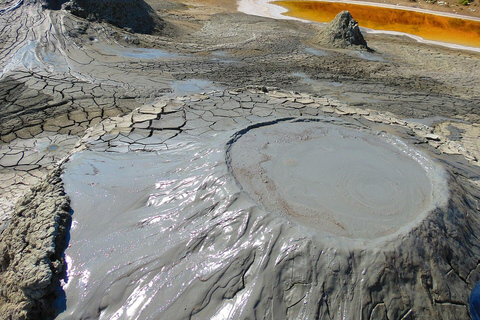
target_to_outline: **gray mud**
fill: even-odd
[[[60,177],[61,172],[57,169],[48,175],[43,182],[32,188],[17,204],[8,226],[0,234],[0,318],[5,319],[49,319],[55,315],[54,302],[60,289],[60,279],[64,277],[66,266],[63,254],[66,247],[71,220],[70,213],[71,209],[69,199],[66,195]]]
[[[291,217],[309,227],[343,238],[360,239],[375,239],[394,233],[408,225],[413,225],[424,219],[427,213],[446,203],[448,196],[447,185],[442,168],[426,156],[411,148],[396,137],[355,127],[347,123],[315,119],[310,121],[287,121],[254,126],[240,136],[236,137],[229,152],[231,170],[243,189],[269,212]]]
[[[264,93],[260,90],[250,89],[194,95],[171,99],[160,104],[141,108],[129,117],[120,118],[108,125],[97,128],[82,140],[83,152],[74,154],[66,164],[63,178],[74,209],[71,245],[66,251],[68,281],[64,286],[68,307],[57,319],[89,318],[243,319],[247,318],[328,319],[378,318],[427,317],[450,319],[468,316],[467,302],[470,288],[480,277],[476,262],[480,247],[471,231],[480,227],[476,214],[478,191],[461,173],[463,169],[443,156],[437,158],[429,144],[422,144],[402,126],[390,126],[392,134],[378,133],[379,124],[368,120],[370,114],[346,116],[341,106],[331,108],[332,100],[278,92]],[[344,229],[333,223],[325,225],[318,216],[301,214],[319,203],[334,211],[329,217],[340,221]],[[165,132],[155,130],[162,122],[172,130],[175,123],[182,129],[168,139]],[[345,183],[338,188],[322,188],[321,183]],[[280,196],[291,207],[288,213],[277,202]],[[317,114],[309,121],[297,117],[306,112]],[[348,194],[338,201],[336,191]],[[290,120],[278,121],[288,115],[293,116]],[[111,134],[122,128],[122,133]]]
[[[162,31],[165,27],[165,23],[147,3],[142,0],[77,0],[71,0],[69,1],[63,1],[62,9],[67,10],[78,17],[90,20],[104,21],[121,28],[126,28],[138,33],[150,33]],[[59,0],[45,0],[51,9],[58,9]]]
[[[66,188],[74,209],[71,245],[67,250],[66,309],[60,307],[65,300],[57,299],[59,318],[86,318],[243,319],[247,318],[300,319],[405,319],[412,318],[455,319],[468,317],[468,294],[480,277],[478,265],[480,224],[478,219],[480,178],[479,109],[480,86],[471,85],[479,82],[479,54],[421,44],[404,37],[367,34],[366,39],[375,53],[323,48],[310,42],[323,26],[255,17],[194,1],[188,5],[149,0],[149,5],[164,22],[161,34],[134,34],[128,25],[111,26],[96,15],[85,19],[32,0],[1,2],[0,12],[0,68],[0,247],[2,253],[0,303],[6,318],[50,316],[63,268],[60,246],[51,246],[56,231],[58,236],[69,216],[55,220],[68,200],[48,174],[64,163]],[[271,190],[259,181],[249,185],[231,165],[238,157],[227,153],[229,141],[247,127],[288,117],[324,120],[332,116],[341,128],[322,127],[333,135],[323,139],[319,135],[284,148],[277,144],[250,154],[272,158],[250,172],[260,172],[277,189]],[[323,223],[293,216],[287,209],[301,211],[325,203],[329,211],[341,202],[327,230]],[[335,195],[333,188],[306,188],[302,180],[319,187],[325,176],[330,184],[342,184]],[[255,187],[259,193],[289,200],[285,209],[275,201],[255,196]],[[435,168],[440,164],[444,169],[427,169],[416,157],[417,153]],[[346,219],[354,206],[364,208],[354,219]],[[342,191],[351,195],[350,203],[338,200]],[[328,149],[332,143],[339,147],[341,159]],[[389,215],[385,212],[403,207],[408,212]],[[302,158],[298,167],[292,159],[301,154],[313,156]],[[447,200],[442,194],[444,181],[448,184]],[[291,136],[306,133],[301,129],[292,129]],[[318,192],[330,194],[319,202]],[[290,180],[300,187],[289,189]],[[400,195],[411,200],[401,204]],[[423,123],[408,120],[427,118]]]

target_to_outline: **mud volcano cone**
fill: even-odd
[[[370,50],[359,28],[358,23],[352,16],[349,11],[342,11],[321,31],[315,39],[317,43],[336,48],[346,48],[356,46],[362,49]]]
[[[155,31],[160,31],[165,27],[165,23],[155,12],[149,5],[142,0],[71,0],[63,5],[63,8],[69,11],[74,15],[94,21],[104,21],[121,28],[128,28],[137,33],[149,34]]]

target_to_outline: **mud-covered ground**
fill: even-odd
[[[40,287],[32,283],[27,271],[23,281],[5,280],[9,287],[1,293],[2,297],[20,296],[11,293],[26,290],[39,301],[51,301],[54,293],[48,283],[57,278],[64,261],[51,263],[41,254],[30,256],[31,248],[14,246],[2,238],[16,233],[19,242],[25,241],[29,220],[15,204],[33,186],[40,182],[72,153],[98,144],[101,152],[164,152],[177,137],[209,135],[216,131],[237,130],[268,117],[315,117],[329,115],[352,117],[366,127],[399,135],[430,154],[447,168],[455,196],[437,217],[432,217],[414,232],[419,242],[407,232],[399,243],[413,251],[398,253],[398,244],[391,243],[391,254],[370,264],[390,263],[394,268],[402,268],[402,257],[408,260],[409,271],[397,278],[388,268],[369,280],[369,285],[348,293],[353,296],[370,292],[371,296],[355,304],[368,317],[381,318],[381,314],[397,317],[420,318],[424,315],[452,317],[456,314],[468,315],[467,307],[468,293],[478,279],[477,236],[476,216],[478,212],[480,109],[480,53],[420,43],[407,37],[381,34],[363,34],[373,52],[325,48],[312,41],[323,25],[265,18],[237,13],[234,1],[147,1],[163,21],[161,27],[151,35],[139,34],[102,22],[77,17],[63,10],[32,1],[4,1],[0,7],[0,70],[0,225],[3,256],[1,274],[11,274],[8,261],[22,261],[22,255],[34,265],[51,265]],[[346,293],[328,282],[329,272],[320,272],[320,265],[309,269],[307,278],[297,279],[302,289],[287,288],[290,301],[279,310],[296,310],[288,316],[302,315],[309,317],[328,314],[331,319],[353,314],[342,313],[342,304],[349,300],[334,300],[334,295]],[[367,262],[363,261],[355,267],[356,255],[348,250],[339,255],[340,267],[333,270],[347,280]],[[235,271],[245,282],[257,248],[234,258],[243,261]],[[207,307],[209,296],[189,308],[191,315],[201,311],[210,316],[215,313],[214,307]],[[429,306],[424,308],[406,298],[408,291],[426,288],[417,300]],[[301,309],[297,303],[307,296],[314,297],[306,302],[323,305],[317,310]],[[91,307],[92,317],[104,307],[114,313],[114,303]],[[329,284],[321,290],[312,284],[315,274]],[[46,307],[44,303],[20,304],[24,311]],[[403,285],[402,293],[392,293],[387,281]],[[312,243],[306,241],[294,255],[303,256]],[[237,293],[252,284],[240,283],[237,276],[234,287]],[[266,317],[273,311],[265,303],[260,311]],[[428,246],[426,255],[414,251],[419,246]],[[457,221],[448,215],[457,210],[462,212]],[[446,240],[431,241],[435,236],[452,238],[453,243]],[[25,225],[24,231],[15,233],[12,226]],[[468,255],[465,263],[456,265],[454,260]],[[49,230],[49,241],[55,243],[56,232]],[[422,259],[430,259],[431,263],[416,265]],[[233,315],[252,315],[248,310]],[[430,223],[435,234],[431,235],[427,231]],[[52,226],[63,230],[65,223]],[[33,240],[30,245],[42,251]],[[188,109],[196,115],[188,118]],[[466,222],[473,225],[461,230]]]

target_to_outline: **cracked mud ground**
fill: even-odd
[[[285,291],[285,314],[292,318],[296,316],[342,318],[342,303],[348,302],[366,318],[378,319],[439,317],[449,319],[468,317],[468,292],[480,278],[479,263],[479,175],[480,95],[479,78],[480,54],[417,43],[407,38],[367,33],[366,40],[375,53],[320,48],[311,41],[322,25],[285,21],[278,21],[236,13],[231,2],[216,6],[203,2],[182,3],[161,1],[148,1],[168,25],[161,34],[148,35],[134,34],[107,24],[84,20],[61,10],[49,10],[36,1],[26,1],[5,1],[0,4],[0,118],[0,228],[3,237],[10,235],[22,208],[15,205],[30,188],[43,181],[71,154],[85,149],[117,153],[134,152],[161,152],[169,149],[169,142],[183,135],[199,136],[241,128],[253,123],[285,117],[303,117],[334,116],[378,130],[395,133],[433,156],[446,166],[455,192],[462,189],[461,197],[452,199],[446,212],[428,220],[412,234],[404,236],[400,242],[402,247],[413,249],[402,251],[398,242],[385,258],[376,257],[369,266],[376,271],[367,284],[348,291],[348,286],[339,287],[332,284],[327,271],[308,271],[310,277],[295,280]],[[51,298],[53,289],[5,281],[9,289],[2,293],[2,312],[17,303],[15,312],[43,307],[22,305],[23,298],[11,292],[30,290],[38,301],[47,296]],[[338,266],[330,270],[347,284],[363,264],[357,261],[361,253],[354,251],[346,256],[338,255]],[[29,249],[22,248],[16,253],[2,241],[2,272],[8,269],[7,256],[31,259]],[[319,308],[314,311],[305,311],[298,302],[310,295]],[[319,292],[308,287],[314,278],[318,280],[323,278],[325,284]],[[298,242],[298,258],[312,244]],[[58,267],[47,269],[45,277],[52,279]],[[402,276],[394,273],[402,268],[408,269]],[[37,254],[33,259],[44,262],[45,257]],[[265,307],[262,314],[268,317],[272,311]],[[419,247],[425,247],[425,254],[414,251]],[[54,239],[55,234],[48,233],[46,239]]]

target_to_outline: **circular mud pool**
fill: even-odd
[[[227,149],[227,161],[234,176],[241,188],[259,205],[269,212],[292,218],[299,223],[331,235],[355,239],[375,239],[395,233],[402,229],[409,229],[429,212],[446,200],[446,183],[442,169],[425,155],[410,147],[394,136],[345,124],[341,125],[304,119],[290,120],[257,124],[239,132],[232,138]]]

